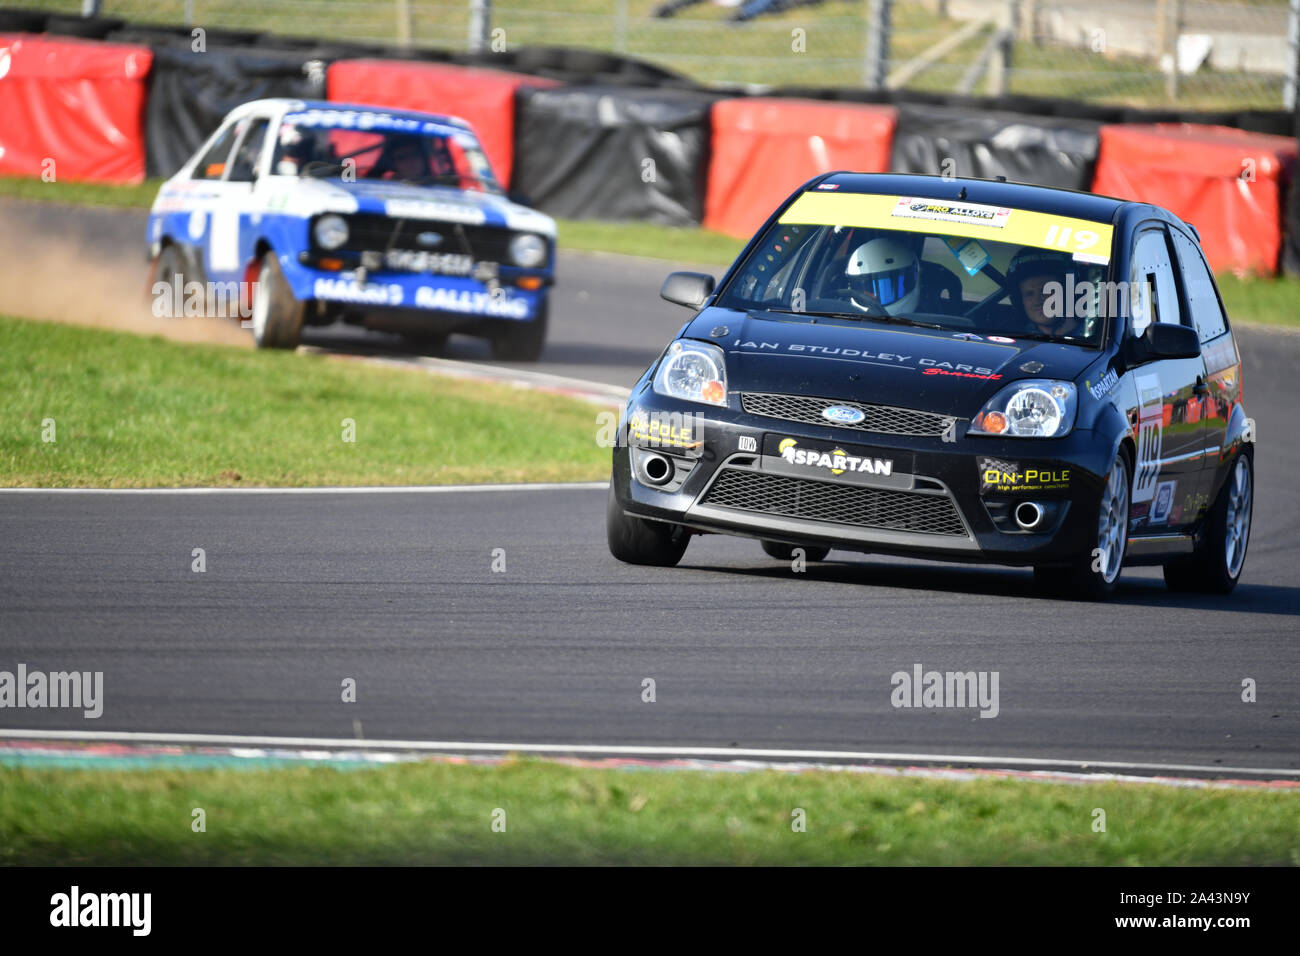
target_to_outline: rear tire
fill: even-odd
[[[824,560],[830,552],[830,548],[821,546],[803,545],[790,545],[778,542],[763,540],[761,543],[763,551],[769,556],[775,559],[788,562],[794,559],[793,551],[797,548],[804,550],[805,561],[819,562]]]
[[[1228,594],[1235,588],[1244,567],[1253,511],[1253,463],[1249,455],[1241,454],[1236,460],[1218,498],[1207,516],[1205,532],[1196,553],[1190,558],[1176,560],[1164,566],[1164,577],[1168,588],[1176,592],[1202,592]]]
[[[1128,520],[1131,497],[1131,461],[1128,449],[1122,446],[1109,473],[1098,502],[1097,533],[1092,552],[1067,566],[1034,566],[1035,588],[1048,595],[1070,599],[1096,601],[1106,600],[1115,592],[1122,569],[1128,541]]]
[[[293,349],[298,346],[305,313],[305,303],[296,300],[279,265],[278,258],[273,251],[267,251],[262,258],[253,297],[252,321],[255,344],[259,348]]]
[[[490,336],[493,358],[499,361],[517,361],[534,362],[540,359],[544,350],[549,321],[549,306],[544,302],[533,319],[526,321],[497,322]]]
[[[629,564],[665,567],[675,566],[680,560],[689,542],[689,532],[681,526],[639,518],[625,514],[619,503],[611,480],[607,503],[607,539],[610,552],[617,559]]]

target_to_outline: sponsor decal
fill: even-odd
[[[419,308],[435,309],[468,314],[499,316],[521,319],[528,318],[529,306],[526,299],[505,294],[493,295],[487,292],[428,287],[423,285],[415,292],[415,306]]]
[[[1021,464],[983,457],[978,462],[981,482],[980,493],[1011,494],[1063,490],[1068,490],[1070,481],[1070,469],[1066,467],[1027,466],[1022,468]]]
[[[1153,496],[1162,461],[1163,427],[1163,394],[1158,375],[1139,375],[1136,380],[1139,403],[1139,419],[1137,441],[1137,459],[1132,491],[1132,500],[1134,504],[1150,501]]]
[[[402,305],[404,295],[402,288],[395,284],[365,283],[360,285],[353,279],[339,277],[337,278],[316,278],[313,288],[313,297],[319,299],[378,305]]]
[[[839,189],[839,184],[833,183],[822,183],[817,186],[815,189],[827,191]]]
[[[434,248],[442,243],[443,239],[442,234],[432,231],[420,232],[416,237],[416,243],[425,248]]]
[[[629,443],[645,446],[690,450],[701,449],[703,445],[703,435],[704,417],[697,413],[647,411],[638,407],[628,418],[628,433]]]
[[[1153,525],[1166,523],[1170,515],[1176,491],[1176,480],[1167,480],[1158,484],[1155,490],[1150,510],[1149,523]]]
[[[1096,384],[1090,384],[1085,380],[1085,386],[1094,399],[1100,400],[1114,388],[1118,381],[1118,375],[1115,369],[1110,369],[1105,374]]]
[[[459,127],[443,123],[379,112],[336,109],[311,108],[302,111],[286,113],[282,121],[282,139],[284,134],[284,126],[292,126],[384,131],[419,134],[429,136],[447,136],[460,137],[465,135],[465,130]]]
[[[993,380],[1001,380],[1002,374],[985,373],[985,374],[956,370],[951,370],[939,367],[928,367],[923,371],[922,375],[942,375],[976,379]],[[945,365],[949,363],[939,363]]]
[[[990,368],[961,363],[953,363],[932,358],[862,349],[824,346],[799,343],[786,343],[735,339],[732,343],[733,349],[786,354],[805,355],[819,358],[856,360],[876,364],[887,364],[897,367],[935,369],[929,374],[940,374],[939,370],[968,377],[998,380],[1004,376]]]
[[[780,217],[780,224],[877,228],[1012,243],[1060,251],[1079,261],[1101,264],[1108,262],[1115,228],[1111,224],[1028,210],[987,206],[918,197],[902,197],[879,194],[808,192],[799,197]],[[982,268],[983,264],[976,256],[978,249],[967,250],[960,242],[951,244],[964,266]]]
[[[865,417],[865,412],[856,408],[840,405],[832,405],[822,410],[821,416],[832,423],[850,425],[862,422]]]
[[[740,436],[738,440],[738,449],[742,452],[757,452],[757,439],[751,436]]]
[[[398,218],[434,219],[451,222],[470,224],[483,224],[486,220],[486,213],[480,208],[469,204],[410,199],[392,199],[384,203],[384,210],[388,216]]]
[[[1003,344],[1014,344],[1016,340],[1013,338],[995,335],[988,335],[988,341]]]
[[[926,219],[953,223],[976,224],[997,228],[1004,227],[1012,211],[1008,208],[965,203],[952,203],[943,201],[900,196],[892,213],[896,217]]]
[[[894,460],[850,455],[841,448],[836,448],[830,452],[822,452],[800,448],[794,438],[783,438],[778,446],[778,451],[782,458],[790,464],[807,467],[827,469],[832,474],[837,476],[848,472],[887,476],[892,473]]]

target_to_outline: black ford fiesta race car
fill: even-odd
[[[1097,599],[1111,594],[1124,565],[1161,564],[1170,588],[1229,592],[1242,573],[1252,514],[1254,425],[1244,412],[1240,356],[1196,230],[1162,208],[1088,194],[1004,182],[839,172],[815,178],[790,197],[752,239],[716,289],[711,275],[673,273],[661,295],[698,312],[632,390],[615,448],[606,522],[612,555],[629,563],[668,566],[678,563],[692,534],[714,532],[755,537],[774,558],[822,560],[831,548],[1034,567],[1037,582],[1050,593]]]

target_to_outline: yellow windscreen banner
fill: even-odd
[[[879,194],[824,192],[805,192],[780,218],[780,223],[875,228],[971,238],[1053,250],[1072,254],[1081,261],[1104,264],[1109,261],[1113,232],[1112,225],[1049,213],[947,200]]]

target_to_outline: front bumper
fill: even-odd
[[[549,272],[502,268],[498,281],[493,283],[470,277],[387,270],[370,271],[361,267],[357,254],[328,255],[305,251],[294,257],[282,258],[284,273],[296,299],[304,301],[312,300],[362,312],[399,312],[413,318],[420,313],[469,321],[483,320],[529,322],[540,317],[553,276]],[[342,262],[342,268],[322,268],[321,262]]]
[[[745,412],[736,394],[726,409],[676,401],[643,388],[631,399],[614,453],[612,478],[617,499],[628,514],[682,524],[699,531],[727,533],[797,544],[814,544],[843,549],[1018,565],[1066,563],[1087,555],[1095,545],[1097,504],[1114,453],[1110,442],[1092,431],[1077,429],[1061,439],[1002,439],[965,435],[968,422],[958,420],[946,436],[881,434],[843,427],[796,422]],[[1012,517],[1017,504],[1032,501],[1043,506],[1043,520],[1031,531],[1023,530]],[[649,454],[660,454],[673,465],[671,479],[656,486],[648,476],[645,463]],[[837,474],[817,461],[846,466]],[[845,461],[820,456],[844,451]],[[854,474],[853,465],[866,459],[870,463]],[[794,448],[812,453],[796,459]],[[648,430],[639,425],[648,420],[656,424]]]

